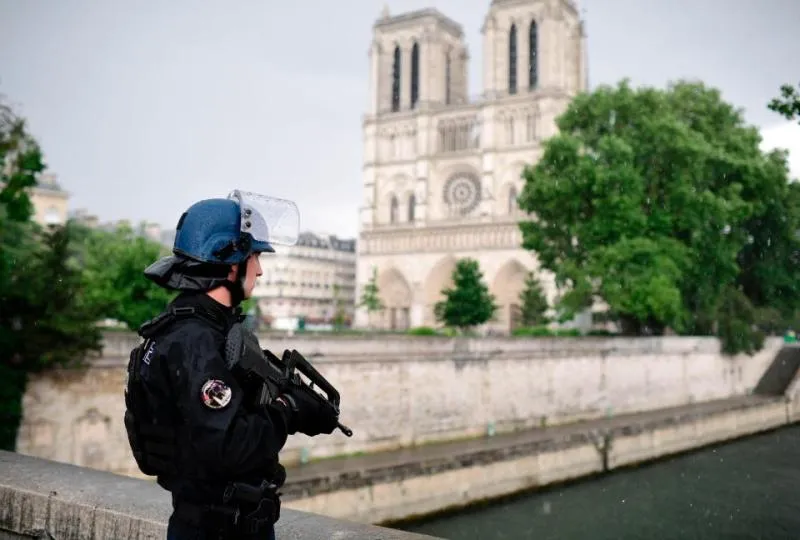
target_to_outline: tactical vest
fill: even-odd
[[[153,338],[162,332],[176,320],[192,317],[201,317],[223,333],[224,329],[219,323],[192,307],[172,307],[168,310],[142,325],[138,333],[145,340],[131,351],[127,371],[127,381],[125,387],[125,409],[124,422],[130,447],[138,467],[144,475],[174,477],[177,473],[177,433],[179,426],[160,423],[151,413],[141,375],[141,364],[148,350],[153,344]],[[163,369],[163,365],[156,368]]]

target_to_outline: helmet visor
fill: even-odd
[[[234,189],[227,198],[237,201],[241,210],[241,232],[250,234],[255,241],[266,242],[270,244],[289,246],[296,244],[299,233],[299,212],[296,204],[292,201]]]

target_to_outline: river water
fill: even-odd
[[[395,526],[404,530],[428,534],[451,540],[727,540],[759,539],[764,540],[800,539],[800,425],[775,431],[633,469],[624,470],[580,482],[544,490],[499,503],[411,524]]]

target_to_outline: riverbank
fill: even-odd
[[[800,451],[800,423],[646,463],[585,479],[556,484],[454,512],[448,512],[418,520],[393,524],[392,528],[454,540],[497,540],[520,539],[551,540],[609,540],[632,539],[681,540],[797,540],[800,536],[800,502],[797,498],[797,456]]]
[[[364,523],[383,524],[417,518],[556,483],[580,478],[668,456],[787,425],[800,421],[800,406],[782,396],[744,396],[647,412],[637,413],[463,441],[434,444],[371,455],[330,459],[289,468],[289,480],[283,490],[286,507]]]

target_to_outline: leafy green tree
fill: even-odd
[[[520,295],[521,309],[521,324],[525,326],[540,326],[548,323],[548,319],[546,313],[549,307],[548,302],[540,282],[531,271],[526,278],[524,288]]]
[[[685,334],[721,334],[720,315],[724,311],[732,329],[734,320],[746,324],[750,309],[725,309],[745,301],[757,307],[774,293],[765,294],[757,301],[742,279],[751,276],[749,289],[789,290],[797,284],[788,276],[765,278],[766,266],[755,261],[770,249],[768,237],[781,227],[764,227],[764,219],[783,203],[787,208],[795,203],[778,200],[789,192],[785,161],[779,153],[762,154],[758,129],[745,125],[740,113],[721,99],[719,92],[700,83],[678,82],[663,90],[651,88],[633,89],[626,80],[614,87],[605,86],[576,98],[558,121],[559,134],[546,142],[542,160],[524,171],[526,182],[519,206],[534,217],[520,224],[524,247],[535,251],[543,267],[553,272],[560,287],[567,289],[558,308],[571,316],[600,298],[609,304],[611,313],[627,335],[662,334],[667,327]],[[728,352],[752,350],[749,344],[725,342]],[[750,262],[749,275],[742,271],[743,256]],[[748,343],[758,345],[758,336],[747,336]],[[792,249],[791,242],[780,249]]]
[[[783,84],[780,89],[780,95],[769,102],[768,108],[784,117],[788,120],[793,120],[800,117],[800,91],[789,84]]]
[[[43,230],[31,220],[33,208],[27,194],[45,167],[39,146],[26,130],[25,122],[4,103],[0,105],[0,448],[14,451],[22,412],[21,404],[27,382],[28,374],[57,366],[79,365],[87,353],[101,351],[101,334],[95,323],[97,315],[83,300],[84,283],[71,252],[73,230],[69,225],[53,227]]]
[[[359,307],[364,307],[370,315],[375,312],[378,312],[384,309],[384,305],[380,297],[380,292],[377,283],[377,268],[373,267],[371,278],[364,287],[359,303]]]
[[[33,214],[33,207],[26,191],[36,184],[38,174],[44,170],[42,153],[36,141],[28,134],[25,121],[16,115],[12,109],[4,101],[0,101],[0,223],[10,227],[12,223],[27,223]]]
[[[740,252],[738,262],[742,271],[739,282],[743,291],[757,309],[754,315],[758,325],[766,333],[780,333],[788,327],[793,327],[800,316],[800,240],[800,183],[786,181],[790,176],[787,150],[774,150],[766,155],[766,163],[760,184],[751,186],[752,192],[748,195],[757,202],[753,214],[748,221],[747,228],[753,238]],[[800,92],[788,85],[782,85],[781,96],[770,101],[767,108],[790,120],[800,119]]]
[[[493,296],[484,282],[477,260],[465,258],[458,261],[452,275],[453,287],[443,289],[442,293],[446,298],[434,306],[434,313],[438,321],[450,327],[456,328],[462,331],[487,322],[492,319],[498,307]]]
[[[143,271],[147,266],[168,253],[168,249],[160,244],[138,234],[130,227],[121,226],[112,231],[85,228],[82,232],[81,253],[84,274],[88,285],[85,301],[98,309],[104,317],[123,322],[129,329],[134,330],[165,308],[169,301],[174,297],[174,293],[161,288],[144,276]]]

